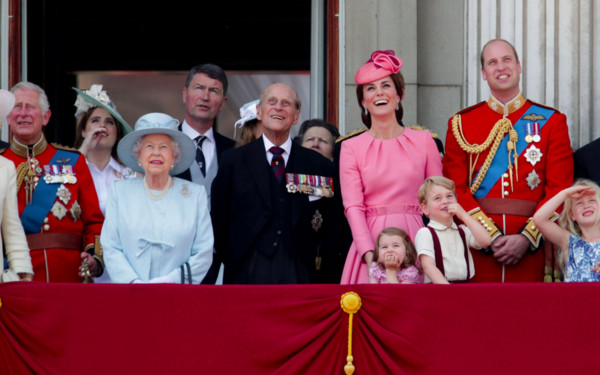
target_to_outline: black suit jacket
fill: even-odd
[[[220,158],[222,153],[227,150],[235,147],[236,142],[233,140],[220,134],[213,128],[213,134],[215,139],[216,153],[216,161],[218,162]],[[189,169],[188,169],[176,176],[177,177],[190,181],[191,181],[191,175]],[[182,123],[178,127],[179,131],[182,131]]]
[[[574,175],[575,179],[582,178],[590,179],[600,185],[600,137],[574,152]]]
[[[223,261],[225,265],[224,283],[232,283],[239,269],[250,252],[255,251],[253,247],[255,241],[267,225],[274,211],[271,181],[272,172],[268,163],[262,137],[244,146],[223,153],[217,175],[212,184],[211,211],[215,241],[216,256],[215,262]],[[320,240],[323,245],[323,263],[327,263],[327,249],[333,241],[332,234],[326,228],[331,224],[330,207],[333,202],[331,198],[323,198],[311,202],[308,195],[300,193],[292,193],[291,212],[292,249],[285,249],[295,253],[306,263],[313,283],[310,267],[314,264],[314,252]],[[316,152],[293,143],[285,173],[304,174],[333,177],[333,163]],[[318,211],[323,219],[321,227],[316,231],[311,223]]]

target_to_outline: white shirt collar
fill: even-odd
[[[215,143],[214,134],[213,128],[211,127],[206,133],[202,134],[198,132],[194,129],[184,120],[183,124],[182,125],[182,132],[187,135],[193,140],[198,137],[198,136],[203,135],[208,139],[203,142],[205,142],[208,140],[213,143]]]
[[[284,155],[288,154],[288,158],[291,151],[292,143],[292,142],[291,138],[288,138],[281,146],[277,146],[284,150]],[[277,145],[273,144],[263,133],[262,137],[265,146],[265,150],[268,152],[270,148],[275,146]]]
[[[288,138],[282,145],[278,146],[284,150],[284,152],[282,155],[287,166],[291,150],[292,144],[292,140],[288,136]],[[267,159],[270,163],[272,156],[272,155],[270,151],[269,152],[270,148],[275,146],[277,145],[273,144],[263,133],[262,138],[264,143],[265,149],[265,151],[267,155]]]
[[[428,225],[436,230],[444,230],[450,228],[457,230],[457,226],[454,220],[450,226],[444,225],[440,223],[433,220],[430,220],[428,224]]]

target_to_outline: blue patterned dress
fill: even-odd
[[[600,261],[600,242],[586,242],[581,238],[572,234],[571,233],[569,240],[569,246],[568,259],[566,265],[566,271],[565,282],[581,282],[600,281],[600,274],[591,271],[591,269],[595,268],[598,261]]]

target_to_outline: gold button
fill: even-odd
[[[489,228],[489,225],[488,224],[484,224],[484,228],[487,228],[485,229]]]
[[[532,227],[532,230],[536,230],[536,226],[534,224]]]
[[[509,177],[508,173],[504,173],[503,176],[503,178],[508,178]]]
[[[48,223],[49,220],[47,216],[46,219],[45,217],[43,223]]]
[[[509,182],[506,182],[506,180],[503,184],[503,186],[508,187],[509,186]]]
[[[482,216],[478,216],[478,218],[477,219],[481,221],[482,220]]]
[[[489,232],[491,232],[492,231],[492,227],[488,227],[487,230]]]
[[[509,194],[509,192],[508,191],[504,191],[504,196],[508,196]]]
[[[47,224],[46,223],[43,227],[44,230],[47,231],[49,230],[49,225]]]

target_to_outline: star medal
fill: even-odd
[[[74,221],[76,222],[80,217],[82,212],[81,207],[77,201],[75,201],[72,206],[70,210],[71,215]]]
[[[71,193],[65,186],[61,184],[61,185],[58,189],[56,194],[59,199],[60,200],[65,204],[67,204],[68,203],[70,199],[72,194]]]
[[[530,172],[526,179],[527,181],[528,186],[533,190],[540,184],[540,180],[539,176],[535,170],[531,171],[533,172]]]
[[[313,229],[314,229],[316,233],[321,227],[323,220],[321,213],[317,210],[316,211],[311,222]]]
[[[541,150],[534,145],[531,145],[527,150],[525,154],[526,160],[534,167],[536,163],[540,161],[542,156]]]
[[[54,216],[60,220],[66,215],[67,211],[66,207],[62,204],[60,202],[56,201],[53,206],[52,205],[51,211]]]

